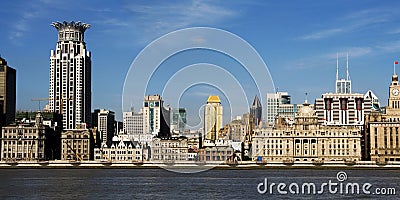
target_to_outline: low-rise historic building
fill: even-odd
[[[153,138],[151,145],[151,161],[156,162],[168,162],[183,161],[187,161],[188,159],[188,140],[186,137],[180,136],[182,137],[177,137],[159,138],[157,137]]]
[[[252,146],[253,153],[252,157],[254,161],[273,162],[289,162],[300,161],[304,162],[343,161],[357,161],[361,160],[361,129],[356,126],[336,126],[332,125],[328,126],[319,124],[317,116],[312,105],[305,103],[299,110],[296,116],[295,121],[292,127],[288,126],[284,119],[278,119],[275,127],[263,127],[256,129]]]
[[[61,159],[64,160],[77,161],[92,160],[93,158],[93,152],[92,148],[93,148],[92,134],[90,130],[88,129],[70,129],[72,130],[67,130],[63,131],[61,135],[62,157]]]
[[[140,146],[138,142],[130,140],[128,137],[113,136],[111,146],[109,147],[105,145],[103,147],[94,149],[94,160],[97,161],[106,161],[117,162],[121,161],[136,162],[143,162],[143,150]]]
[[[45,151],[45,147],[46,135],[49,131],[48,127],[43,125],[43,119],[41,113],[37,113],[34,124],[21,124],[13,126],[12,125],[8,126],[2,128],[1,139],[1,152],[0,154],[1,160],[6,161],[33,160],[43,160],[46,158]]]
[[[400,161],[400,135],[399,137],[400,129],[400,86],[397,74],[393,74],[391,83],[389,89],[389,94],[388,105],[386,108],[386,114],[378,113],[372,113],[366,117],[366,132],[367,144],[365,148],[370,160],[379,162],[396,161]]]

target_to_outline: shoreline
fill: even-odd
[[[233,165],[213,163],[206,164],[184,163],[171,164],[157,163],[135,163],[129,162],[107,163],[90,161],[80,162],[47,161],[45,162],[0,162],[0,169],[164,169],[172,171],[175,170],[198,170],[202,171],[211,169],[216,170],[253,170],[276,169],[290,170],[293,169],[307,169],[324,170],[335,169],[358,170],[400,170],[400,162],[393,163],[389,163],[385,165],[377,165],[375,162],[365,161],[351,165],[343,163],[326,163],[316,165],[312,163],[299,163],[289,164],[277,163],[259,164],[252,162]]]

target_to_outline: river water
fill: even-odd
[[[339,170],[299,169],[227,170],[209,170],[201,173],[187,174],[172,172],[162,169],[0,169],[0,199],[340,199],[400,199],[400,170],[342,170],[341,175],[346,177],[337,177]],[[345,192],[344,186],[340,195],[340,184],[345,185],[349,183],[357,183],[360,187],[360,194]],[[313,183],[316,187],[316,194],[308,194],[307,189],[302,193],[302,183]],[[376,188],[387,193],[395,189],[396,194],[376,195]],[[283,182],[287,186],[279,190],[289,194],[280,194],[277,189],[277,185]],[[330,183],[338,185],[332,187],[333,192],[329,191],[328,185],[321,190],[321,185]],[[364,193],[361,187],[367,183],[372,185]],[[268,190],[264,191],[265,179],[267,179]],[[299,185],[299,194],[292,194],[296,192],[296,185]],[[269,189],[272,183],[276,184],[270,191]],[[292,188],[289,190],[290,184]]]

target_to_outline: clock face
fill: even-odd
[[[392,92],[392,94],[396,96],[399,95],[399,90],[397,89],[393,89]]]

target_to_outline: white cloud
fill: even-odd
[[[230,9],[226,7],[219,6],[217,3],[209,1],[202,1],[196,0],[191,2],[183,1],[179,1],[171,3],[162,3],[154,5],[149,4],[145,5],[130,4],[125,6],[125,9],[132,13],[136,17],[131,23],[136,25],[135,29],[142,30],[151,37],[162,35],[171,31],[190,26],[195,26],[214,25],[227,19],[234,17],[238,14],[236,10]]]
[[[330,22],[329,24],[340,24],[333,28],[328,28],[317,31],[313,33],[309,34],[299,37],[300,39],[305,40],[313,40],[332,37],[341,34],[358,30],[372,27],[388,21],[393,20],[394,13],[390,12],[386,9],[370,9],[368,10],[364,10],[357,12],[353,12],[341,18],[334,22]]]
[[[340,28],[336,28],[332,29],[323,30],[307,35],[301,37],[301,39],[306,40],[315,39],[319,39],[329,37],[339,33],[343,32],[344,30]]]

